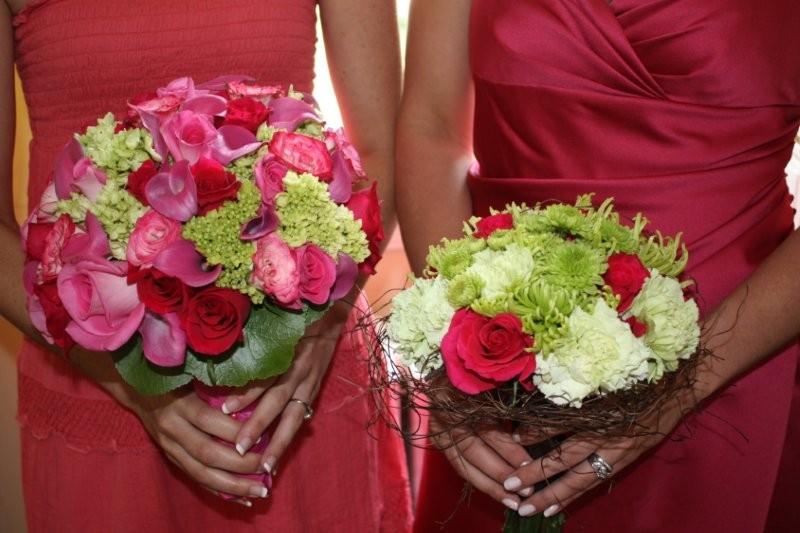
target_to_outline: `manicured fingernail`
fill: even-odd
[[[504,481],[504,488],[509,491],[513,491],[516,490],[522,486],[522,483],[519,477],[514,476],[509,478]]]
[[[251,439],[246,437],[236,443],[235,448],[238,453],[243,457],[247,451],[251,447],[252,443]]]
[[[517,502],[511,499],[507,498],[502,500],[502,503],[507,507],[512,510],[517,511],[519,506]]]
[[[518,432],[514,432],[512,435],[512,440],[518,443],[521,443],[521,437],[519,433]]]
[[[518,513],[519,515],[524,517],[533,515],[536,511],[536,509],[533,505],[529,504],[523,504],[519,509]]]
[[[523,497],[529,497],[533,492],[533,487],[528,487],[519,491],[518,490],[518,494]]]
[[[544,517],[550,517],[556,514],[560,511],[560,505],[556,504],[554,504],[549,507],[543,513]]]
[[[252,502],[248,500],[244,499],[236,499],[234,501],[246,507],[252,507]]]
[[[527,460],[525,460],[518,466],[521,468],[527,466],[531,464],[531,461]]]
[[[255,497],[266,498],[268,494],[268,489],[264,486],[252,486],[249,491],[251,496]]]
[[[275,474],[273,470],[275,465],[276,459],[273,457],[269,457],[264,461],[263,466],[266,472],[271,474],[271,476]]]
[[[221,409],[224,414],[230,414],[236,410],[238,402],[232,399],[228,399],[222,405]]]

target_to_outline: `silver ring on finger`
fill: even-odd
[[[597,476],[599,480],[606,480],[612,476],[613,472],[613,467],[604,459],[596,453],[593,453],[588,456],[587,461]]]
[[[291,398],[287,404],[294,402],[301,404],[304,407],[305,411],[303,418],[304,421],[308,421],[314,416],[314,411],[312,407],[306,402],[302,400],[295,398]]]

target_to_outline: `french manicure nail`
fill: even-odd
[[[245,454],[251,446],[252,442],[250,438],[245,438],[236,443],[235,448],[238,453],[242,456],[246,455]]]
[[[531,464],[531,461],[527,460],[526,460],[522,462],[519,467],[521,468],[527,466]]]
[[[513,491],[519,488],[522,484],[521,480],[518,477],[514,476],[509,478],[504,481],[504,488],[509,491]]]
[[[558,504],[554,504],[549,507],[543,513],[544,517],[550,517],[554,515],[560,511],[560,507]]]
[[[264,486],[252,486],[249,491],[251,496],[255,497],[266,498],[268,494],[268,489]]]
[[[266,472],[272,475],[276,474],[273,471],[275,464],[276,461],[274,457],[269,457],[264,461],[263,466]]]
[[[233,501],[235,501],[241,505],[242,505],[249,508],[250,507],[252,507],[252,502],[246,499],[237,499]]]
[[[512,510],[517,511],[519,506],[517,502],[509,498],[507,498],[502,500],[502,503],[507,507]]]
[[[518,492],[519,495],[526,498],[530,496],[533,492],[533,487],[528,487],[524,489],[523,489]]]
[[[519,509],[518,514],[521,516],[525,517],[533,515],[536,511],[536,509],[533,505],[529,504],[523,504]]]
[[[224,414],[231,414],[235,410],[237,406],[237,402],[235,400],[229,399],[223,403],[221,409]]]
[[[521,437],[519,433],[518,432],[514,432],[512,435],[512,439],[514,442],[521,443]]]

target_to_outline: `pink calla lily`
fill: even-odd
[[[294,132],[300,125],[308,121],[322,122],[314,107],[310,104],[304,101],[289,97],[283,97],[281,98],[275,98],[270,101],[268,107],[270,111],[268,122],[270,126],[280,129],[284,129],[290,132]]]
[[[247,223],[242,230],[240,236],[242,240],[256,240],[261,238],[276,230],[278,226],[278,217],[273,207],[266,205],[262,205],[261,209],[258,216]]]
[[[169,171],[159,173],[149,180],[145,189],[145,195],[151,207],[163,215],[176,221],[185,222],[197,213],[198,208],[197,191],[195,180],[191,174],[188,160],[178,161]]]
[[[227,102],[223,97],[210,94],[205,95],[201,95],[185,101],[181,106],[181,111],[192,111],[196,113],[204,114],[212,116],[220,116],[224,114],[227,108]]]
[[[357,177],[353,171],[352,167],[341,150],[337,150],[332,157],[332,178],[329,184],[329,192],[332,200],[337,203],[343,204],[349,201],[352,195],[353,182]]]
[[[78,140],[74,139],[67,144],[57,159],[54,177],[55,191],[58,198],[62,200],[69,199],[73,192],[79,192],[94,202],[107,180],[106,175],[94,166],[89,158],[84,156],[82,148]]]
[[[331,301],[339,300],[348,294],[352,289],[355,284],[358,277],[358,265],[348,254],[339,253],[336,269],[336,280],[331,291],[330,298]]]
[[[185,362],[187,344],[186,335],[181,326],[180,319],[176,313],[170,313],[162,315],[147,312],[144,317],[139,330],[142,336],[143,346],[143,352],[146,359],[158,366],[165,367],[175,367],[180,366]]]
[[[108,237],[100,222],[93,213],[87,212],[85,223],[86,231],[83,233],[77,233],[71,236],[62,250],[61,256],[64,263],[72,263],[88,259],[102,260],[106,258],[110,255],[110,247]]]
[[[193,243],[187,240],[181,239],[171,244],[158,254],[152,265],[164,274],[177,278],[190,287],[202,287],[214,283],[221,273],[221,266],[217,265],[214,269],[207,269],[205,259],[196,249]]]
[[[212,157],[223,165],[227,165],[233,160],[248,154],[260,148],[262,144],[252,132],[241,126],[235,125],[223,125],[218,130],[218,136],[212,144]]]
[[[229,86],[229,85],[234,83],[251,82],[255,80],[255,79],[249,76],[243,75],[224,75],[197,85],[197,90],[206,90],[216,92],[225,91]]]

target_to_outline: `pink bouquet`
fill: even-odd
[[[21,231],[27,258],[24,277],[31,320],[47,341],[68,352],[76,344],[89,350],[113,352],[120,375],[143,394],[162,394],[195,380],[206,385],[235,387],[285,372],[291,364],[295,346],[306,329],[331,303],[351,292],[359,272],[371,274],[380,257],[377,246],[383,236],[376,185],[353,192],[367,181],[357,153],[342,132],[325,128],[311,96],[279,87],[254,85],[248,78],[228,76],[196,86],[191,78],[179,78],[152,93],[131,98],[126,116],[106,115],[70,141],[57,158],[52,181]],[[205,395],[212,401],[213,389]]]

